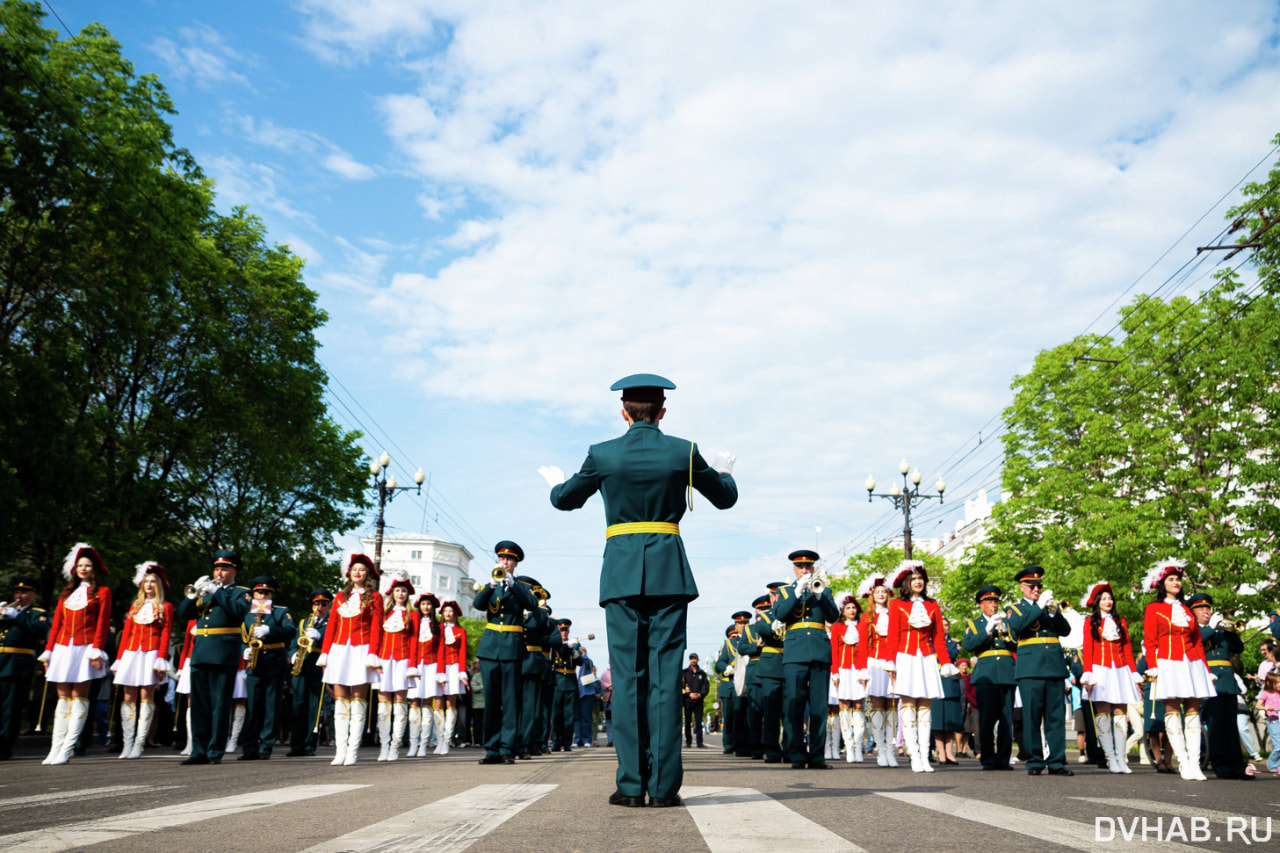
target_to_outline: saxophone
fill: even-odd
[[[300,677],[307,655],[313,650],[314,642],[306,633],[314,624],[315,616],[308,616],[299,627],[298,646],[291,672],[291,677]]]
[[[262,648],[264,644],[262,639],[252,636],[250,631],[246,628],[242,627],[242,638],[248,645],[250,652],[247,664],[247,668],[250,673],[254,672],[259,662]],[[254,628],[258,627],[264,620],[264,614],[259,614],[255,617]]]

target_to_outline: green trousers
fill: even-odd
[[[513,756],[519,735],[521,664],[520,660],[504,661],[480,659],[480,669],[485,693],[484,744],[487,756]]]
[[[825,757],[830,664],[818,663],[784,663],[784,697],[783,702],[785,735],[792,763],[825,763]]]
[[[237,670],[237,666],[191,665],[191,690],[190,694],[192,758],[206,757],[210,759],[221,759],[230,735],[230,721]]]
[[[1021,678],[1017,680],[1018,693],[1022,701],[1022,747],[1030,753],[1031,757],[1026,764],[1028,770],[1047,767],[1051,769],[1065,768],[1065,708],[1063,679]],[[1041,734],[1042,724],[1044,737],[1050,751],[1045,755]]]
[[[250,755],[255,754],[270,755],[276,741],[277,721],[277,710],[286,675],[256,676],[250,673],[246,679],[246,717],[240,740],[243,753]]]

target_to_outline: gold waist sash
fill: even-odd
[[[667,522],[631,522],[611,525],[606,528],[606,539],[619,535],[649,533],[655,533],[679,535],[679,524]]]

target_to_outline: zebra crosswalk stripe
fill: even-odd
[[[489,784],[475,787],[466,791],[420,807],[308,849],[305,853],[352,853],[393,850],[403,853],[430,851],[434,853],[455,853],[465,850],[521,811],[558,787],[554,784]]]
[[[1160,851],[1164,853],[1194,853],[1202,848],[1165,841],[1156,842],[1128,841],[1117,839],[1107,841],[1097,840],[1094,825],[985,801],[940,793],[925,793],[901,791],[876,791],[877,795],[922,808],[980,823],[986,826],[1031,837],[1088,853],[1126,853],[1130,851]]]
[[[24,853],[54,853],[121,839],[137,833],[160,830],[261,808],[347,792],[369,786],[348,784],[294,786],[179,804],[14,834],[0,836],[0,851],[20,851]]]
[[[686,786],[681,789],[681,797],[711,853],[738,853],[745,849],[808,849],[828,851],[832,853],[867,853],[863,849],[756,790],[751,788]]]
[[[0,811],[6,811],[34,806],[50,806],[68,802],[82,802],[89,799],[94,799],[132,794],[149,793],[179,788],[183,786],[171,785],[158,786],[148,785],[118,785],[95,788],[66,791],[58,791],[46,794],[0,799]]]

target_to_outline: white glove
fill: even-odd
[[[252,628],[252,637],[260,639],[266,636],[269,632],[269,626],[265,625],[257,625]]]
[[[1158,678],[1159,674],[1159,669],[1157,665],[1153,667],[1149,667],[1146,671],[1145,676],[1148,679],[1154,680]]]
[[[508,572],[504,577],[502,581],[502,585],[506,588],[511,588],[515,581],[514,573]]]
[[[310,640],[315,641],[322,639],[322,634],[318,630],[314,628],[307,628],[306,635]]]
[[[16,607],[10,606],[5,608],[0,613],[4,618],[14,618],[18,615],[18,611]]]
[[[366,661],[366,667],[380,670],[383,665],[382,661],[376,654],[368,653]]]
[[[719,451],[716,454],[712,467],[718,472],[724,474],[731,474],[734,464],[736,461],[736,456],[731,453],[724,451]]]
[[[121,667],[122,661],[116,660],[109,668],[112,673],[117,673]]]
[[[780,620],[775,619],[771,624],[772,631],[776,634],[781,633],[785,626],[783,622]]]
[[[48,664],[51,658],[51,652],[46,650],[36,659],[43,664]]]
[[[251,651],[248,647],[242,650],[242,656],[243,660],[248,661],[250,657]]]
[[[211,595],[217,591],[219,587],[214,581],[206,577],[207,578],[202,578],[203,583],[197,581],[197,590],[202,594]]]
[[[153,666],[154,671],[160,674],[166,674],[169,670],[169,664],[167,660],[163,659],[158,659]]]
[[[316,661],[316,665],[320,667],[325,667],[327,663],[327,654],[321,653]]]
[[[447,679],[447,675],[444,673],[437,673],[436,679],[438,683],[442,684],[446,683]]]
[[[734,667],[731,663],[730,665],[726,666],[725,673],[726,676],[732,676],[734,672]]]
[[[1218,624],[1223,620],[1222,614],[1218,613],[1214,613],[1211,617],[1208,623],[1209,627],[1217,628]]]
[[[959,675],[959,670],[953,663],[942,664],[940,668],[940,676],[947,677]]]
[[[563,470],[556,466],[542,466],[537,469],[539,473],[547,483],[550,488],[565,483],[565,476]]]
[[[1044,589],[1037,601],[1038,606],[1046,610],[1055,603],[1054,593],[1050,590]]]

